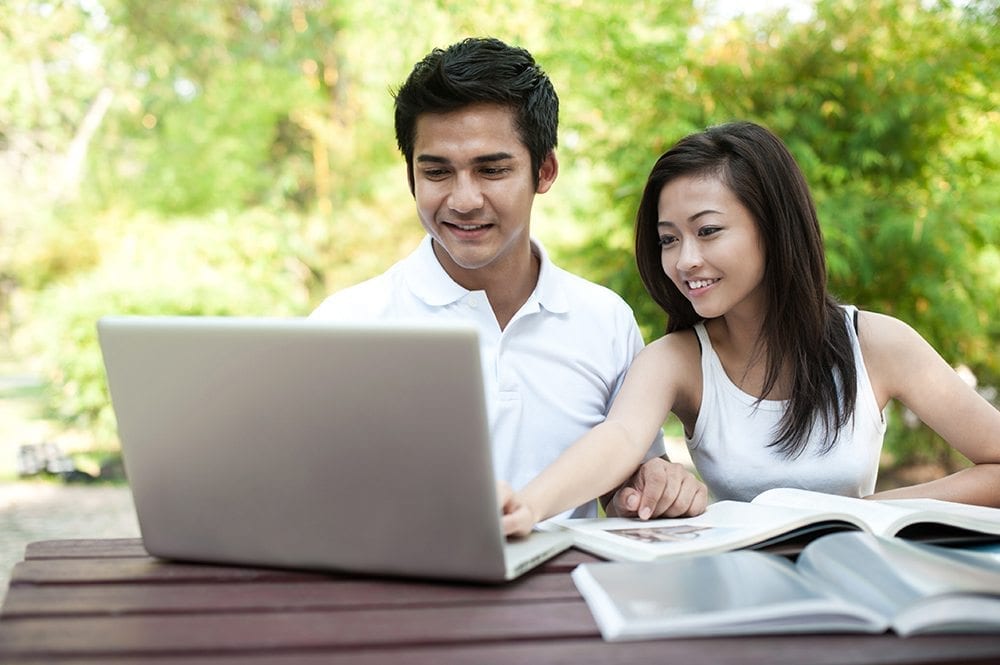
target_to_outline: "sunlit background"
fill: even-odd
[[[913,325],[990,397],[999,377],[997,306],[1000,296],[1000,76],[998,2],[862,1],[717,2],[542,0],[431,1],[221,0],[216,2],[125,0],[6,1],[0,4],[0,468],[0,481],[14,482],[23,472],[23,448],[51,442],[82,477],[115,477],[117,441],[94,330],[96,318],[111,313],[303,316],[327,293],[379,272],[413,249],[421,234],[393,136],[391,93],[422,54],[468,35],[491,35],[529,48],[554,80],[561,99],[560,177],[553,191],[538,199],[532,228],[560,264],[622,293],[634,308],[648,340],[660,334],[665,321],[642,290],[632,262],[632,216],[645,174],[659,153],[687,132],[736,117],[756,120],[784,137],[809,177],[824,224],[831,286],[841,300],[898,316]],[[893,412],[882,478],[917,468],[941,473],[963,464],[932,434]]]

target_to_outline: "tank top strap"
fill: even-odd
[[[714,351],[703,320],[694,325],[693,329],[696,334],[700,347],[703,366],[706,355],[710,354],[714,355]]]

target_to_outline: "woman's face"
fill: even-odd
[[[763,311],[765,301],[762,286],[764,271],[764,249],[756,221],[725,184],[715,176],[682,176],[668,182],[660,192],[658,207],[658,232],[661,248],[661,262],[664,272],[684,296],[688,299],[699,316],[708,319],[739,312],[756,317]]]

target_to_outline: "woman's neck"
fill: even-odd
[[[772,400],[788,399],[789,393],[790,378],[787,371],[782,371],[777,382],[765,396],[764,391],[770,358],[766,342],[763,336],[762,318],[748,319],[727,315],[707,322],[706,325],[713,347],[729,379],[743,391],[754,396]]]

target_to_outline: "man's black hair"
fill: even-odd
[[[530,155],[533,175],[537,185],[542,162],[557,145],[558,97],[551,82],[527,50],[509,45],[495,38],[467,38],[444,49],[435,49],[415,65],[408,78],[395,93],[395,124],[397,143],[406,160],[411,192],[413,188],[413,161],[417,118],[422,114],[451,112],[479,102],[509,107],[514,113],[515,128]]]

